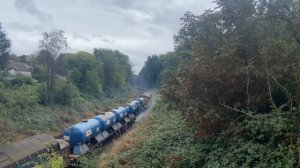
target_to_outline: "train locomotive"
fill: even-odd
[[[49,153],[50,149],[54,150],[57,154],[61,155],[67,164],[75,163],[81,155],[83,155],[102,145],[126,131],[130,127],[132,126],[135,121],[137,115],[139,115],[142,111],[148,107],[151,97],[151,93],[146,93],[134,100],[123,107],[119,107],[106,112],[103,112],[98,115],[64,129],[62,139],[54,139],[51,135],[41,134],[26,138],[26,139],[2,146],[0,146],[0,168],[29,167],[30,163],[38,162],[38,155],[45,153]]]

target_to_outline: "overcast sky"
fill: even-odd
[[[139,71],[149,55],[158,54],[162,54],[173,50],[173,35],[177,33],[180,27],[180,18],[186,11],[190,11],[197,15],[202,13],[207,9],[214,7],[210,0],[0,0],[0,22],[12,43],[11,51],[17,55],[30,54],[37,52],[38,41],[41,37],[41,33],[47,31],[54,29],[61,29],[65,31],[71,49],[66,52],[88,51],[92,53],[94,48],[101,48],[116,49],[128,55],[135,72]]]

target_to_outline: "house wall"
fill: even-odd
[[[12,69],[8,71],[10,75],[14,76],[15,74],[16,76],[16,71],[13,69]]]
[[[31,78],[31,72],[17,71],[17,74],[25,75],[26,76],[30,76]]]
[[[30,76],[31,78],[31,72],[21,71],[16,71],[13,69],[8,71],[10,75],[11,73],[12,76],[20,74],[21,75]]]

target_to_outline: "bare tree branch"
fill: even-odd
[[[222,103],[220,99],[219,102],[219,104],[226,108],[236,112],[241,113],[249,117],[254,118],[255,118],[251,113],[239,110],[229,106],[225,104],[225,102]]]
[[[272,78],[279,87],[284,91],[286,95],[289,99],[287,102],[288,103],[290,103],[290,108],[291,110],[293,105],[292,96],[291,94],[288,90],[288,89],[281,84],[279,82],[275,76],[273,75],[271,75]]]
[[[250,102],[249,91],[250,77],[249,76],[249,67],[247,64],[247,84],[246,88],[247,100],[247,112],[249,112],[249,106]]]
[[[269,96],[272,106],[274,107],[277,112],[278,114],[279,112],[279,110],[276,105],[274,101],[273,100],[271,91],[270,78],[268,69],[268,65],[267,58],[265,58],[265,69],[267,76],[267,80],[268,88]]]

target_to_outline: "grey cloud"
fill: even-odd
[[[53,29],[63,29],[68,37],[71,48],[71,52],[76,52],[81,50],[93,52],[93,48],[108,48],[118,50],[128,55],[133,65],[134,70],[138,72],[149,55],[156,54],[162,54],[174,49],[173,42],[173,35],[177,33],[180,27],[180,18],[187,10],[199,15],[206,9],[212,7],[211,0],[14,0],[6,1],[4,0],[0,6],[0,20],[3,24],[7,33],[13,44],[12,51],[19,55],[32,53],[37,47],[39,38],[41,33]]]
[[[115,42],[115,41],[107,37],[102,36],[104,35],[98,34],[92,34],[92,36],[96,38],[101,40],[103,42],[109,44],[114,44]]]
[[[208,6],[212,6],[211,3],[214,0],[200,0],[202,1],[196,0],[147,0],[149,1],[141,0],[91,0],[97,3],[101,6],[109,7],[114,10],[114,13],[122,19],[126,24],[130,24],[134,25],[138,24],[137,20],[142,20],[141,24],[145,24],[158,25],[173,32],[178,30],[178,26],[180,22],[180,18],[184,13],[186,11],[190,11],[194,12],[198,14],[202,13]],[[145,16],[150,16],[147,18],[140,18],[144,15]]]
[[[40,21],[44,23],[45,22],[51,22],[52,20],[52,19],[51,15],[44,13],[38,9],[36,5],[33,0],[15,0],[15,7],[20,10],[24,11],[35,17]]]
[[[18,31],[22,31],[31,32],[42,29],[43,27],[40,25],[27,25],[20,22],[12,22],[8,24],[8,29]]]
[[[153,36],[159,36],[165,33],[164,32],[164,31],[157,27],[153,26],[148,26],[146,29],[146,31],[150,32]]]
[[[101,40],[105,43],[114,44],[116,42],[107,38],[102,38]]]
[[[88,42],[91,40],[87,37],[82,35],[77,34],[73,34],[74,39],[80,39]]]
[[[103,1],[99,0],[101,1],[96,1],[102,4],[107,5],[118,7],[124,9],[134,9],[139,6],[138,4],[142,3],[140,2],[145,3],[144,1],[140,1],[139,3],[139,1],[125,0],[101,0]]]

